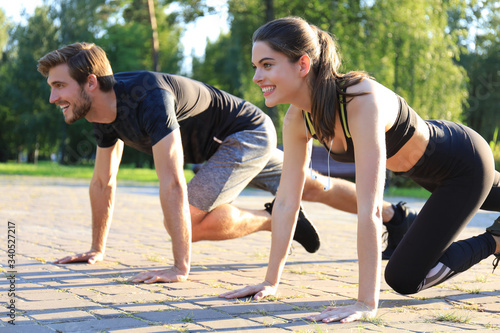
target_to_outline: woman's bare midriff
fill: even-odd
[[[419,160],[425,152],[429,141],[429,129],[426,123],[418,116],[418,119],[415,133],[409,141],[393,156],[387,160],[386,168],[394,172],[405,172],[410,170]]]

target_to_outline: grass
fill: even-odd
[[[41,161],[36,165],[32,164],[11,162],[4,163],[0,163],[0,175],[38,176],[39,177],[57,177],[81,179],[92,179],[94,165],[80,165],[68,166],[46,161]],[[158,180],[155,169],[141,168],[136,168],[131,165],[121,165],[117,177],[119,181],[132,181],[148,183],[157,183]],[[390,187],[386,193],[387,196],[397,196],[419,198],[427,199],[431,193],[421,188],[410,188]],[[195,174],[190,170],[183,170],[188,182]]]
[[[184,317],[179,320],[186,323],[192,323],[194,322],[193,318],[193,314],[191,313],[188,314]]]
[[[460,314],[453,312],[452,313],[440,314],[435,317],[434,322],[445,322],[462,323],[466,323],[470,322],[471,318],[468,315]]]
[[[417,198],[422,199],[428,199],[430,195],[430,192],[420,187],[410,187],[406,188],[398,187],[389,187],[385,194],[387,196],[392,197],[396,196]]]
[[[160,255],[154,254],[147,254],[146,257],[147,260],[155,262],[167,264],[169,260]]]
[[[466,288],[461,285],[455,284],[452,288],[456,290],[462,291],[471,294],[479,294],[481,292],[481,288],[477,288],[471,289]]]
[[[81,179],[92,179],[94,165],[79,165],[71,166],[45,161],[41,161],[36,165],[32,164],[11,162],[5,163],[0,163],[0,175],[16,175],[29,176],[52,177],[59,177]],[[121,165],[117,177],[118,180],[126,181],[149,182],[158,182],[158,178],[154,169],[142,168],[136,168],[131,165]],[[194,173],[190,170],[184,170],[187,181],[188,181],[193,177]]]

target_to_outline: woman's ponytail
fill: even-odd
[[[313,26],[310,26],[317,32],[318,40],[318,58],[313,60],[313,71],[314,75],[311,79],[310,83],[311,87],[311,118],[319,140],[323,141],[334,137],[335,118],[337,102],[338,81],[339,75],[337,71],[340,66],[340,59],[333,39],[329,34]]]

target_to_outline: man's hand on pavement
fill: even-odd
[[[88,251],[90,252],[81,253],[65,257],[54,261],[55,264],[63,264],[70,263],[83,262],[87,261],[89,264],[93,264],[97,262],[103,261],[104,257],[104,254],[100,252],[96,251]]]

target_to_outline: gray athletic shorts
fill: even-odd
[[[247,185],[271,192],[274,196],[277,191],[282,170],[283,154],[280,150],[276,148],[277,142],[275,128],[270,118],[266,116],[266,121],[260,126],[253,130],[247,130],[235,133],[225,138],[215,153],[199,170],[188,184],[188,193],[189,203],[201,210],[209,212],[219,205],[232,202],[243,190]]]

